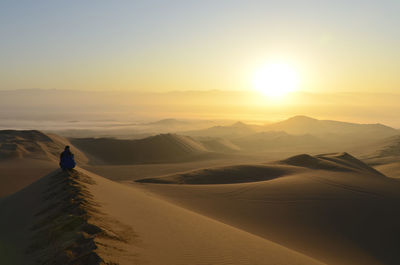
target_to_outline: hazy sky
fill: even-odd
[[[262,65],[270,61],[285,61],[296,67],[301,79],[301,89],[318,92],[333,91],[397,92],[400,88],[400,0],[373,0],[253,1],[249,0],[237,1],[208,0],[194,1],[185,0],[101,1],[44,1],[0,0],[0,89],[43,88],[98,90],[146,90],[157,91],[211,89],[252,89],[251,79],[254,72]]]

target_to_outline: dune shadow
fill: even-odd
[[[291,168],[283,166],[265,165],[235,165],[237,166],[232,166],[204,169],[198,170],[155,178],[147,178],[138,180],[135,182],[144,183],[175,184],[190,184],[195,185],[204,184],[228,184],[252,182],[265,181],[272,180],[292,173],[293,171]]]

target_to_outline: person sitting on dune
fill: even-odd
[[[74,168],[76,164],[75,162],[73,153],[70,151],[70,147],[66,145],[64,150],[60,155],[60,167],[64,170],[70,170]]]

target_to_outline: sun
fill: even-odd
[[[299,77],[295,69],[288,64],[279,62],[280,63],[272,63],[265,65],[255,72],[253,79],[254,88],[267,96],[272,99],[278,99],[283,97],[289,93],[297,90],[299,86]]]

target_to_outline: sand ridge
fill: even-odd
[[[292,167],[281,165],[234,165],[230,166],[209,168],[197,170],[176,174],[154,178],[148,178],[137,180],[140,183],[153,183],[176,184],[223,184],[238,183],[262,181],[271,180],[282,176],[289,175],[295,171]]]
[[[259,264],[316,264],[321,261],[331,264],[398,264],[397,246],[400,200],[398,181],[388,177],[348,153],[303,154],[267,163],[248,156],[210,160],[209,147],[199,139],[171,134],[166,134],[139,140],[126,141],[105,139],[104,151],[92,154],[112,160],[101,166],[111,179],[124,180],[144,178],[130,186],[108,180],[80,168],[70,172],[55,171],[17,193],[0,199],[0,212],[8,217],[0,220],[0,262],[10,264],[58,263],[83,264]],[[11,174],[23,162],[21,176],[37,174],[41,170],[56,166],[58,152],[70,141],[61,137],[29,131],[25,136],[6,131],[12,137],[2,137],[6,152],[13,151],[17,156],[6,156],[0,166]],[[381,168],[390,173],[399,167],[394,163]],[[127,165],[120,166],[118,154],[126,158]],[[147,164],[131,165],[132,161],[141,161],[144,156]],[[29,173],[26,162],[39,167]],[[143,152],[141,157],[129,157],[136,151]],[[151,164],[161,160],[166,164]],[[76,154],[86,156],[77,149]],[[135,168],[143,171],[131,173]],[[100,138],[90,144],[96,145]],[[82,158],[82,165],[88,163]],[[96,165],[86,166],[95,169]],[[221,144],[231,145],[229,141]]]
[[[25,238],[19,242],[15,242],[20,254],[5,255],[10,260],[10,264],[58,264],[95,265],[99,264],[118,265],[114,258],[122,255],[134,265],[134,255],[125,252],[125,246],[135,240],[135,235],[132,229],[102,212],[99,204],[95,201],[89,187],[97,184],[92,178],[76,170],[68,171],[56,170],[19,192],[4,199],[3,205],[0,204],[0,208],[4,213],[4,209],[8,204],[13,210],[8,216],[14,223],[3,224],[3,229],[11,229],[11,231],[20,231],[21,235],[9,235],[4,238]],[[24,208],[28,205],[26,200],[35,201],[28,212]],[[28,221],[22,222],[15,220],[20,214]],[[6,251],[0,243],[0,253]],[[22,205],[16,202],[22,199]]]
[[[369,166],[365,163],[346,152],[341,153],[336,153],[322,154],[313,156],[306,154],[302,154],[294,156],[279,162],[286,164],[313,169],[329,170],[334,171],[356,171],[365,173],[369,175],[379,175],[384,176],[383,174]]]
[[[128,228],[120,230],[121,226],[118,222],[112,221],[103,213],[99,210],[99,206],[94,199],[92,194],[87,186],[96,184],[91,178],[82,173],[75,170],[69,171],[61,171],[53,175],[49,181],[47,188],[43,193],[43,201],[41,209],[35,214],[36,220],[31,227],[33,233],[32,242],[28,250],[29,255],[32,255],[34,260],[40,264],[85,264],[89,265],[106,264],[119,264],[102,256],[98,252],[107,253],[108,248],[118,246],[123,252],[123,243],[128,243],[134,233]],[[109,223],[113,223],[112,227]]]
[[[281,177],[301,172],[305,172],[308,169],[349,172],[361,172],[370,176],[378,176],[385,177],[384,175],[351,155],[347,153],[332,153],[330,154],[324,154],[313,156],[306,154],[297,155],[281,161],[261,164],[247,164],[207,168],[163,176],[136,180],[136,182],[143,183],[183,184],[227,184],[253,182],[272,180]]]
[[[300,265],[323,264],[313,259],[259,237],[187,210],[159,199],[141,190],[113,182],[79,168],[75,171],[69,172],[55,171],[17,193],[0,201],[0,212],[9,213],[9,220],[0,220],[1,241],[21,238],[14,242],[15,249],[22,251],[18,254],[1,256],[0,263],[17,264],[107,264],[111,265],[150,264],[158,265],[195,264],[251,264],[260,265],[279,264],[284,265],[289,264]],[[0,254],[7,250],[6,245],[0,244]],[[23,210],[32,201],[30,211]],[[14,230],[14,234],[5,232]]]
[[[101,204],[105,206],[104,211],[110,215],[134,228],[140,242],[138,257],[142,263],[171,265],[182,264],[271,264],[277,265],[282,264],[321,264],[320,262],[267,240],[183,208],[170,203],[141,189],[113,182],[88,172],[98,183],[94,188],[93,192]],[[129,207],[130,211],[125,211]]]
[[[150,163],[168,163],[192,161],[217,157],[219,155],[210,151],[201,143],[190,137],[176,134],[159,134],[159,135],[148,137],[143,139],[129,140],[125,140],[110,138],[93,138],[71,139],[73,144],[90,156],[92,164],[112,164],[116,165]]]

